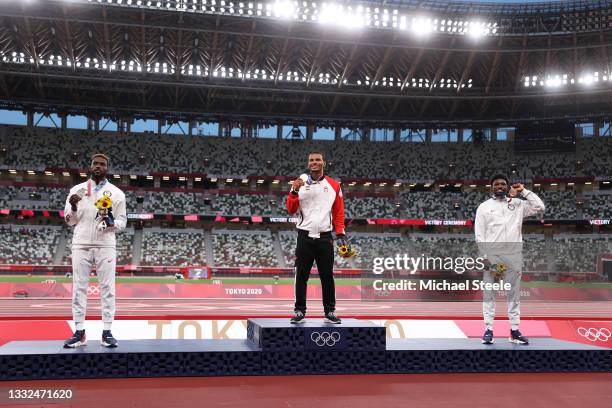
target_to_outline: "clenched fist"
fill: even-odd
[[[300,188],[300,187],[304,185],[304,181],[300,178],[298,178],[292,182],[292,190],[296,192],[298,192]]]
[[[509,194],[511,197],[515,197],[519,194],[524,190],[524,185],[520,183],[513,183],[509,192]]]
[[[77,211],[77,205],[81,198],[78,194],[74,194],[70,196],[69,200],[70,206],[71,204],[72,211]]]

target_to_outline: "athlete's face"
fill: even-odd
[[[322,171],[324,167],[325,163],[321,154],[315,153],[314,154],[310,154],[308,160],[308,167],[311,172],[313,172],[317,173]]]
[[[97,178],[105,178],[107,174],[108,168],[108,164],[104,158],[100,157],[95,157],[92,161],[91,165],[90,170],[93,176]]]
[[[508,187],[507,182],[503,179],[498,179],[494,180],[491,186],[491,190],[493,194],[499,197],[501,197],[505,196],[508,191]]]

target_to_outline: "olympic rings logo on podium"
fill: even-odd
[[[600,329],[579,327],[577,330],[578,334],[583,337],[592,342],[599,341],[607,342],[612,335],[611,331],[606,328],[600,328]]]
[[[87,295],[90,296],[95,296],[100,294],[100,290],[98,286],[93,285],[89,285],[87,289]]]
[[[311,339],[317,346],[322,347],[326,346],[333,347],[339,340],[340,342],[341,337],[340,333],[336,331],[332,332],[328,332],[324,331],[323,332],[313,331],[310,337]]]

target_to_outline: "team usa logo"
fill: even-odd
[[[588,328],[580,327],[576,330],[580,336],[592,342],[598,341],[607,342],[612,335],[611,331],[606,328],[595,329],[597,328]]]
[[[320,347],[326,347],[324,346],[332,347],[340,341],[341,337],[340,333],[336,331],[332,332],[322,331],[324,332],[313,331],[310,337],[313,343]]]

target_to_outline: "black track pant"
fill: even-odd
[[[295,272],[295,311],[299,311],[306,312],[307,284],[313,264],[315,260],[321,282],[323,295],[323,305],[325,313],[335,311],[335,287],[333,275],[334,251],[334,247],[331,232],[320,234],[320,238],[314,238],[308,237],[308,231],[298,230],[298,235],[296,251]]]

